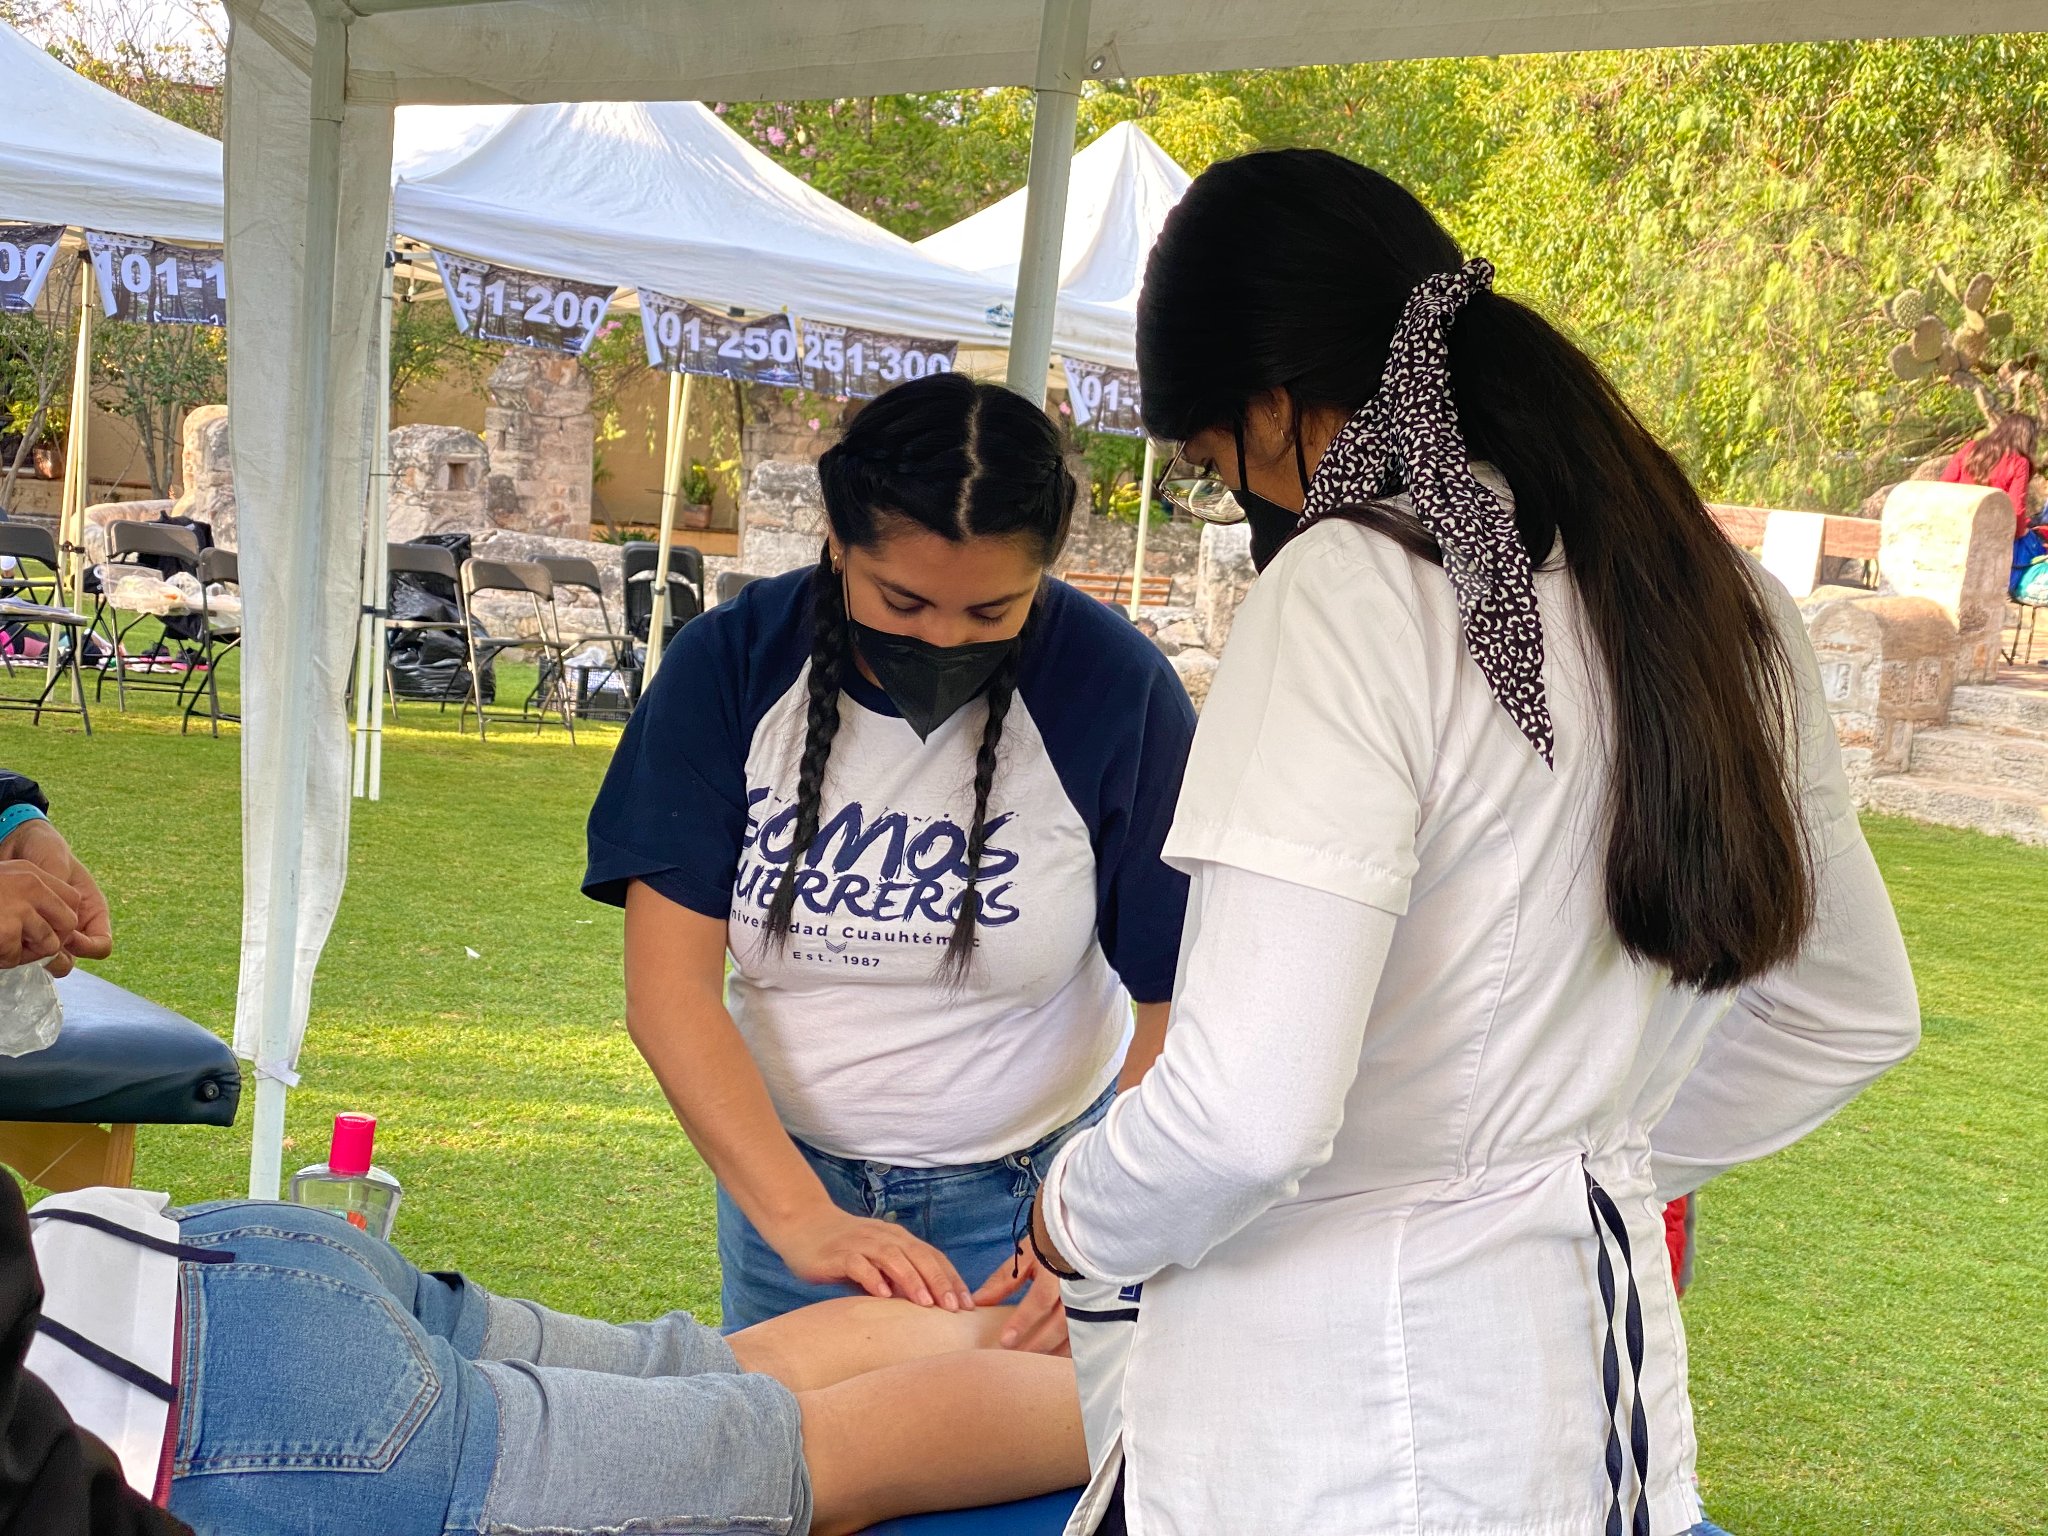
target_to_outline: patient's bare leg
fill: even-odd
[[[1010,1308],[985,1307],[957,1314],[896,1299],[848,1297],[815,1304],[730,1335],[728,1342],[742,1370],[770,1374],[798,1393],[828,1386],[881,1368],[960,1351],[994,1348]]]
[[[810,1471],[815,1505],[812,1536],[841,1536],[888,1518],[929,1511],[969,1507],[1034,1496],[1083,1483],[1088,1471],[1073,1366],[1068,1359],[978,1348],[888,1367],[799,1395],[805,1458]]]

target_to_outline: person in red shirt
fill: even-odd
[[[2029,527],[2027,492],[2033,474],[2038,423],[2032,415],[2017,412],[2004,414],[1990,431],[1959,448],[1941,474],[1942,482],[1983,485],[2004,491],[2016,510],[2015,540],[2025,536]]]

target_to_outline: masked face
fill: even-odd
[[[1237,484],[1231,491],[1232,497],[1245,513],[1250,532],[1250,554],[1256,570],[1262,572],[1277,555],[1297,529],[1301,515],[1249,489],[1242,428],[1236,432]],[[1298,434],[1296,445],[1297,468],[1305,498],[1309,483]]]
[[[951,541],[921,528],[898,533],[871,547],[842,551],[838,556],[853,639],[860,662],[923,740],[980,693],[1016,647],[1044,574],[1026,542],[998,537]]]
[[[1019,638],[940,647],[910,636],[888,632],[854,621],[852,626],[856,648],[907,722],[922,741],[985,689],[997,669],[1019,644]]]

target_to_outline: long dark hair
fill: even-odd
[[[1020,539],[1040,566],[1050,566],[1068,538],[1077,486],[1066,462],[1059,433],[1044,411],[1007,389],[947,372],[900,385],[870,402],[818,462],[822,493],[831,530],[843,549],[870,549],[907,528],[923,529],[957,543],[984,537]],[[796,820],[791,849],[767,915],[769,941],[786,943],[798,896],[799,872],[819,833],[825,773],[840,720],[840,693],[853,648],[844,590],[826,545],[811,578],[812,638],[806,733],[799,771]],[[981,903],[978,881],[987,839],[988,810],[1006,718],[1013,700],[1022,657],[1040,613],[1036,601],[1025,631],[986,687],[987,717],[975,762],[973,814],[965,851],[967,881],[940,969],[962,979],[971,963]]]
[[[1981,482],[1996,466],[2007,452],[2017,453],[2033,464],[2037,434],[2037,424],[2034,416],[2021,412],[2003,414],[1994,426],[1973,443],[1965,465],[1967,473]]]
[[[1612,695],[1612,768],[1605,875],[1608,917],[1631,955],[1666,965],[1678,982],[1715,989],[1756,976],[1793,955],[1813,919],[1813,875],[1792,776],[1793,666],[1754,575],[1711,519],[1696,489],[1590,359],[1532,309],[1488,292],[1464,308],[1449,332],[1452,381],[1462,430],[1473,457],[1496,464],[1512,489],[1520,538],[1536,563],[1560,544],[1597,640]],[[1216,164],[1199,176],[1168,219],[1150,258],[1137,318],[1145,423],[1156,436],[1180,440],[1217,426],[1243,427],[1251,400],[1282,390],[1295,409],[1352,413],[1376,391],[1405,297],[1423,276],[1457,269],[1464,257],[1454,240],[1412,195],[1384,175],[1329,152],[1279,149]],[[1422,555],[1435,549],[1418,522],[1384,506],[1349,513]]]

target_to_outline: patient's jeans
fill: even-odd
[[[970,1290],[979,1288],[1000,1266],[1009,1262],[1021,1230],[1018,1217],[1034,1197],[1045,1169],[1071,1136],[1102,1118],[1115,1098],[1114,1086],[1074,1120],[1015,1153],[987,1163],[947,1167],[903,1167],[838,1157],[796,1143],[836,1206],[850,1213],[900,1223],[906,1231],[946,1253]],[[731,1333],[819,1301],[864,1293],[849,1284],[807,1282],[795,1276],[721,1186],[717,1198],[722,1330]]]
[[[810,1527],[810,1495],[795,1397],[768,1376],[740,1374],[724,1339],[679,1312],[648,1324],[611,1325],[493,1296],[458,1275],[422,1273],[391,1248],[330,1214],[287,1204],[230,1202],[175,1211],[184,1244],[233,1253],[233,1261],[181,1265],[179,1386],[170,1510],[204,1536],[339,1532],[407,1536],[527,1532],[754,1532],[800,1536]]]

